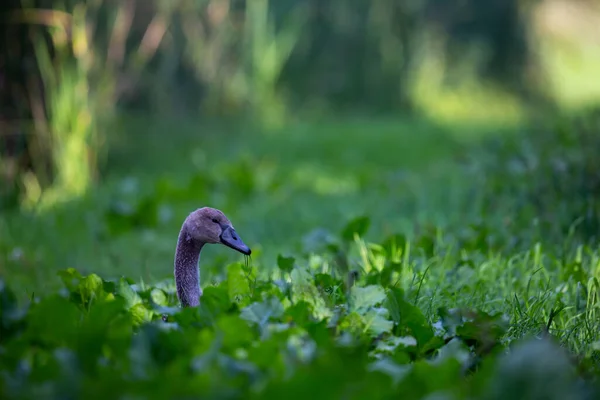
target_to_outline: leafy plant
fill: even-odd
[[[400,393],[411,398],[424,398],[444,393],[455,398],[496,398],[500,381],[504,390],[525,398],[559,398],[568,392],[571,398],[583,398],[596,388],[590,380],[577,381],[574,374],[576,363],[550,338],[522,340],[508,353],[504,352],[508,321],[503,314],[493,314],[467,309],[440,309],[438,319],[430,320],[407,296],[405,290],[393,286],[393,281],[384,279],[378,284],[365,284],[366,278],[358,279],[346,295],[334,296],[335,290],[324,291],[319,288],[336,286],[340,282],[331,275],[300,265],[294,258],[279,256],[279,263],[283,273],[279,281],[257,279],[253,266],[229,265],[227,278],[218,284],[205,287],[201,305],[197,308],[179,308],[166,285],[140,286],[127,279],[106,280],[95,274],[83,275],[74,269],[59,271],[65,289],[19,306],[9,287],[0,282],[2,337],[0,344],[3,356],[0,365],[3,398],[27,398],[42,393],[46,396],[139,396],[147,398],[206,396],[217,398],[269,398],[282,395],[303,399],[310,391],[313,397],[388,398]],[[553,378],[552,389],[545,383]]]

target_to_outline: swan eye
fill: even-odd
[[[218,220],[215,218],[213,218],[212,221],[214,223],[218,223]]]

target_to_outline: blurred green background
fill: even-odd
[[[306,0],[91,0],[87,1],[7,0],[2,4],[2,45],[0,54],[0,275],[25,296],[59,287],[55,271],[69,267],[110,276],[125,275],[148,282],[171,277],[175,240],[184,217],[198,206],[214,206],[224,211],[253,250],[253,262],[266,273],[276,266],[277,254],[311,253],[355,216],[370,217],[369,240],[379,240],[393,233],[416,235],[432,229],[444,230],[449,243],[508,254],[543,241],[556,253],[583,243],[596,244],[599,225],[600,163],[597,159],[600,93],[600,2],[589,0],[412,0],[408,1]],[[211,246],[202,254],[202,279],[217,279],[226,263],[240,256]]]

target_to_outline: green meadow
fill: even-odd
[[[434,0],[373,2],[282,0],[277,2],[204,0],[157,1],[34,0],[2,7],[0,30],[0,95],[0,398],[5,399],[413,399],[417,400],[600,399],[600,128],[597,29],[600,11],[593,2],[503,0],[443,2]],[[179,232],[188,214],[206,205],[223,211],[252,252],[249,258],[219,243],[203,246],[199,262],[201,297],[198,307],[182,307],[176,293],[174,258]]]
[[[424,119],[352,117],[293,123],[280,130],[262,132],[250,125],[175,119],[122,118],[110,140],[114,141],[103,183],[83,198],[46,211],[11,213],[1,220],[3,277],[2,300],[4,391],[11,396],[113,396],[126,394],[147,397],[271,398],[277,396],[333,398],[427,398],[505,398],[511,393],[520,398],[587,398],[595,383],[600,335],[598,314],[600,261],[597,243],[598,215],[594,127],[599,119],[589,114],[519,127],[437,125]],[[174,292],[173,259],[177,234],[186,215],[202,205],[223,209],[253,253],[249,261],[224,246],[210,245],[202,251],[200,267],[204,295],[199,309],[180,309]]]

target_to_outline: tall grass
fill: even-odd
[[[98,134],[99,126],[98,119],[99,111],[109,111],[98,109],[94,97],[90,96],[89,72],[92,61],[89,50],[86,30],[85,9],[79,5],[70,16],[70,25],[66,29],[53,31],[51,44],[39,39],[35,44],[36,57],[44,85],[45,96],[43,100],[46,106],[46,121],[45,126],[49,131],[51,151],[55,174],[52,185],[45,190],[41,190],[38,180],[31,179],[27,182],[25,203],[30,206],[39,205],[44,206],[83,195],[88,190],[94,179],[101,144]],[[55,52],[55,62],[51,55],[51,51]],[[67,29],[71,37],[66,37]]]
[[[37,30],[31,29],[35,52],[35,57],[44,89],[30,94],[30,100],[37,140],[46,144],[53,171],[50,183],[43,179],[41,174],[31,173],[24,174],[23,183],[25,190],[23,205],[28,208],[42,209],[84,195],[97,180],[99,167],[105,153],[105,137],[116,113],[116,103],[125,91],[122,78],[125,72],[140,73],[156,50],[164,32],[164,26],[159,15],[152,19],[136,51],[125,51],[134,11],[134,1],[122,2],[113,13],[112,26],[98,28],[103,7],[112,5],[100,0],[92,3],[78,2],[71,8],[56,9],[24,8],[13,15],[13,22],[43,25],[50,37],[49,41]]]
[[[446,57],[444,43],[450,40],[444,32],[438,33],[419,8],[395,10],[411,22],[410,34],[394,31],[393,3],[369,6],[367,41],[355,29],[345,32],[341,28],[348,17],[328,16],[321,21],[314,15],[332,10],[292,1],[285,5],[264,0],[238,2],[207,0],[181,0],[173,2],[130,0],[116,3],[99,0],[91,2],[75,2],[75,6],[64,11],[28,9],[22,19],[26,22],[45,24],[51,33],[52,44],[38,43],[36,54],[44,82],[47,115],[36,116],[36,130],[40,138],[47,137],[56,177],[49,184],[35,174],[24,176],[27,206],[41,205],[79,196],[87,191],[97,177],[106,132],[120,101],[132,94],[133,103],[150,101],[152,111],[181,111],[185,106],[206,115],[249,115],[264,127],[279,127],[290,115],[289,90],[298,86],[296,82],[307,82],[306,87],[320,82],[314,93],[294,94],[294,110],[313,104],[322,105],[332,91],[343,98],[364,90],[363,76],[368,75],[369,93],[377,92],[377,97],[362,99],[367,103],[375,98],[388,109],[399,103],[386,91],[397,92],[419,111],[438,121],[481,121],[515,125],[522,122],[526,109],[522,101],[503,87],[487,85],[474,77],[486,52],[482,46],[472,45],[453,69],[458,71],[449,78],[450,62]],[[354,47],[360,47],[365,55],[376,54],[376,59],[366,66],[348,68],[356,72],[334,72],[340,58],[352,64]],[[305,49],[314,45],[316,32],[324,26],[330,38],[321,53]],[[344,43],[348,51],[334,52],[337,43]],[[349,7],[348,13],[358,15],[363,8]],[[335,75],[345,75],[340,79],[327,79]],[[58,53],[49,57],[50,48]],[[401,55],[391,54],[401,48]],[[285,13],[276,10],[288,7]]]
[[[169,70],[173,71],[182,63],[191,65],[195,75],[201,82],[206,92],[201,102],[201,108],[204,113],[223,116],[238,113],[248,115],[264,126],[279,125],[285,120],[287,103],[279,83],[285,65],[288,61],[301,35],[301,30],[306,19],[305,7],[299,6],[294,8],[283,21],[277,21],[272,14],[272,5],[268,0],[244,1],[244,11],[236,10],[228,1],[182,2],[175,13],[181,21],[182,29],[181,36],[174,35],[172,39],[182,41],[182,45],[173,44],[174,47],[183,46],[182,60],[172,59],[180,54],[175,49],[167,48]]]
[[[285,64],[288,60],[299,38],[305,16],[304,8],[297,8],[283,24],[283,28],[276,30],[274,19],[269,14],[269,0],[258,0],[247,3],[245,26],[244,57],[246,65],[246,73],[247,79],[250,83],[248,92],[253,109],[260,113],[261,120],[269,125],[279,126],[284,120],[286,112],[285,107],[285,101],[278,90],[278,82],[280,78]]]

